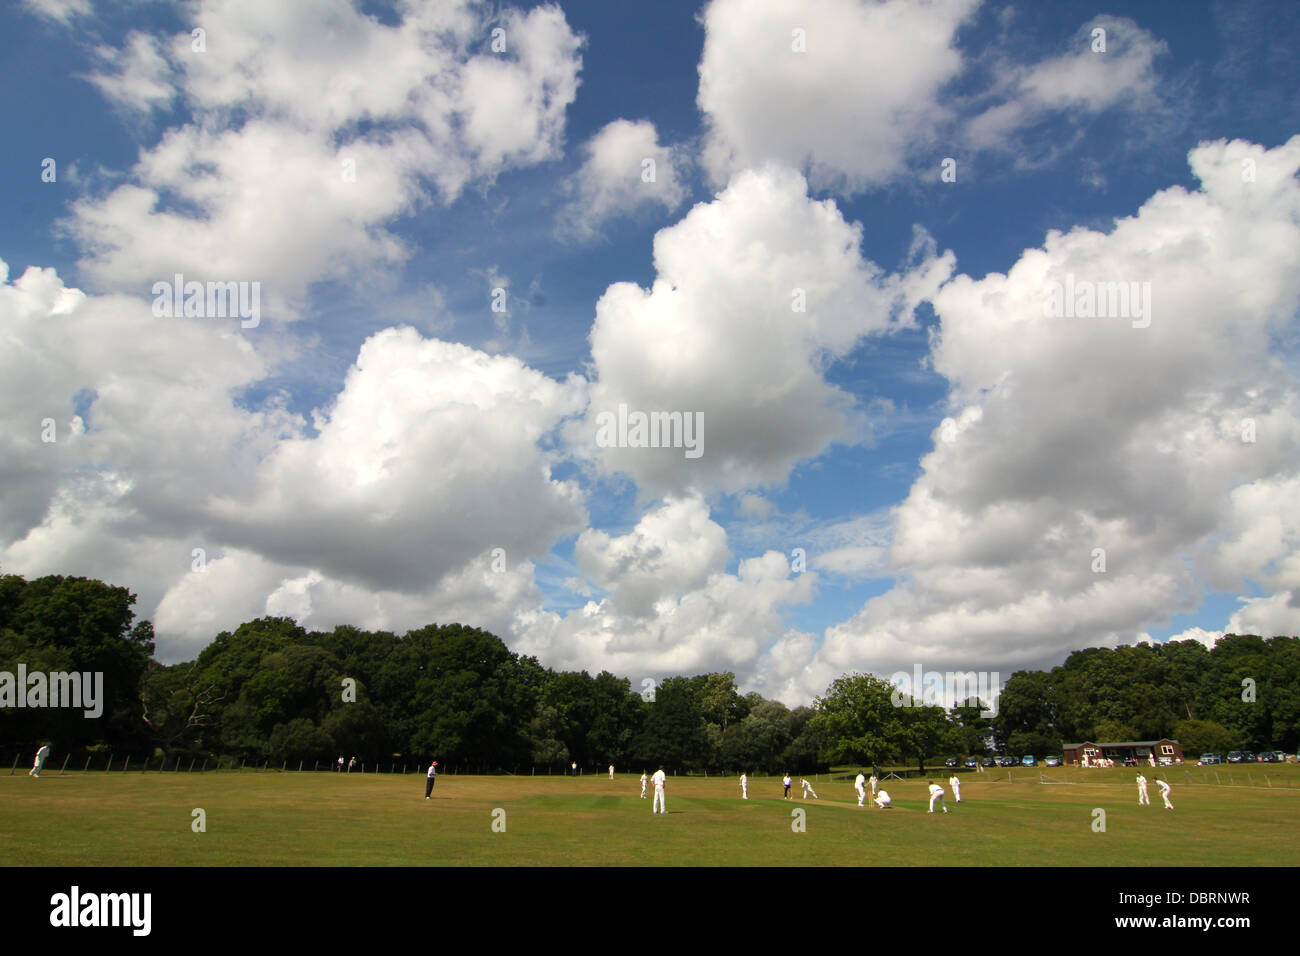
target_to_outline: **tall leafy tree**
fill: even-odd
[[[817,699],[815,705],[816,713],[811,722],[823,740],[822,758],[832,764],[846,763],[861,764],[893,758],[901,754],[906,744],[906,733],[901,712],[909,708],[894,706],[894,688],[889,682],[870,674],[853,674],[834,680],[824,696]]]

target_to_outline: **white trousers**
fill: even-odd
[[[1139,805],[1150,805],[1149,795],[1146,787],[1139,787]]]
[[[934,805],[937,800],[946,814],[947,811],[943,793],[935,793],[931,795],[930,801],[929,812],[934,813]]]
[[[858,797],[858,805],[861,806],[863,805],[865,798],[865,789],[859,786],[855,787]]]
[[[646,784],[642,782],[641,797],[643,800],[646,795]]]
[[[747,794],[747,782],[742,785],[742,799],[748,799]]]
[[[1165,808],[1174,809],[1172,804],[1169,798],[1169,793],[1166,791],[1162,791],[1161,794],[1164,804]]]
[[[954,784],[952,787],[954,795],[956,802],[961,802],[960,791],[959,785]]]
[[[656,787],[654,797],[652,809],[652,813],[657,813],[662,812],[666,814],[666,803],[665,792],[662,787]]]

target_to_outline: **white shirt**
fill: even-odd
[[[662,769],[657,771],[651,778],[656,789],[662,789],[666,783],[666,774]]]
[[[1167,794],[1171,791],[1171,787],[1166,781],[1162,780],[1158,780],[1157,784],[1161,789],[1163,793]]]
[[[932,796],[939,796],[944,793],[943,789],[940,785],[934,784],[929,785],[929,791]]]
[[[747,775],[742,774],[740,778],[740,782],[742,786],[747,785]]]
[[[788,788],[791,784],[791,779],[788,775],[783,778],[783,785]]]
[[[431,778],[436,776],[436,768],[432,765],[428,768],[427,777]]]
[[[639,780],[643,783],[643,785],[647,782],[649,778],[648,777],[644,772]]]
[[[885,805],[889,805],[892,801],[887,791],[881,790],[877,799],[879,803]]]
[[[856,789],[862,789],[865,783],[865,778],[860,772],[855,779],[855,785],[854,783]]]
[[[954,776],[950,778],[949,783],[954,789],[958,787],[960,782],[958,778],[954,774]]]

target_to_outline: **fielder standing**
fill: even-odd
[[[1136,778],[1138,789],[1138,801],[1139,805],[1150,805],[1148,790],[1148,782],[1144,775],[1139,772]]]
[[[875,771],[874,770],[869,780],[870,788],[873,799],[876,798],[879,781]]]
[[[665,795],[666,777],[664,770],[661,766],[651,778],[654,785],[654,795],[652,813],[662,813],[666,814],[666,799]]]
[[[609,771],[609,777],[612,782],[615,778],[615,768],[613,764],[610,764],[608,769]]]
[[[740,777],[740,784],[742,791],[742,799],[746,800],[748,799],[747,790],[748,781],[746,773],[742,773]]]
[[[865,787],[866,779],[864,773],[860,771],[857,775],[854,782],[854,788],[858,798],[858,806],[863,806],[865,798]]]
[[[641,788],[640,798],[645,800],[646,796],[647,786],[649,778],[647,774],[644,771],[640,778]]]
[[[949,779],[949,784],[952,789],[956,803],[961,803],[960,788],[960,781],[955,772]]]
[[[436,769],[437,765],[437,760],[431,762],[427,772],[426,785],[426,800],[430,799],[432,790],[434,787],[437,773]]]

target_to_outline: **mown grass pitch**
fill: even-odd
[[[651,815],[651,799],[640,800],[639,775],[565,777],[439,776],[432,800],[424,800],[424,775],[308,773],[45,773],[40,779],[0,774],[0,861],[9,866],[704,865],[841,865],[862,866],[1007,865],[1163,866],[1294,865],[1300,860],[1300,766],[1250,768],[1256,787],[1246,787],[1246,770],[1219,768],[1220,786],[1209,771],[1191,767],[1172,770],[1174,813],[1163,809],[1156,785],[1150,784],[1152,807],[1138,807],[1133,771],[1045,771],[1049,778],[1086,782],[1043,786],[1037,770],[964,774],[960,806],[948,795],[949,814],[928,815],[925,780],[887,781],[894,809],[858,808],[850,780],[818,779],[819,799],[784,801],[778,778],[752,778],[749,801],[742,801],[736,778],[669,778],[667,815]],[[806,833],[791,830],[795,808],[806,810]],[[195,808],[206,811],[206,833],[192,831]],[[1094,808],[1106,810],[1106,831],[1093,832]],[[504,810],[505,833],[492,830],[496,809]],[[934,779],[947,787],[947,772],[936,772]]]

